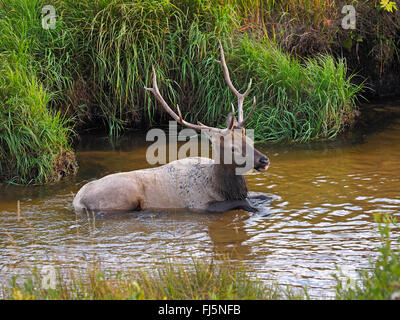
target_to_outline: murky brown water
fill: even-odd
[[[80,168],[78,175],[60,183],[41,187],[0,186],[0,280],[10,279],[11,275],[26,273],[33,265],[49,265],[85,267],[87,261],[97,259],[102,261],[102,267],[111,270],[120,270],[141,267],[151,268],[163,258],[179,258],[182,263],[189,262],[192,257],[211,257],[221,253],[229,254],[232,260],[245,262],[261,279],[274,280],[280,284],[307,285],[313,297],[332,296],[335,282],[331,276],[337,265],[354,275],[354,270],[368,267],[368,258],[375,256],[379,242],[373,215],[378,212],[400,216],[400,121],[395,120],[384,129],[344,141],[326,144],[315,144],[304,146],[276,145],[258,147],[269,155],[272,164],[267,172],[249,174],[247,178],[250,191],[270,194],[273,199],[264,206],[263,214],[232,211],[220,214],[159,213],[131,213],[91,218],[74,215],[71,205],[74,193],[87,181],[118,171],[127,171],[146,167],[144,136],[127,137],[114,144],[106,138],[85,137],[79,147],[78,157]],[[17,200],[21,200],[21,222],[17,221]]]

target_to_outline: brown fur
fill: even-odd
[[[242,200],[246,198],[248,191],[246,183],[244,176],[235,174],[235,168],[232,166],[223,165],[219,164],[215,164],[213,169],[214,173],[214,187],[217,192],[226,200]]]

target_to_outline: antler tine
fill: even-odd
[[[181,111],[180,110],[179,106],[177,106],[177,111],[178,109],[179,116],[171,109],[160,93],[157,82],[157,79],[155,69],[153,65],[152,67],[153,82],[153,86],[152,88],[144,87],[144,89],[153,93],[156,98],[160,103],[164,109],[168,112],[173,119],[179,123],[195,130],[203,130],[207,129],[213,131],[221,131],[221,129],[205,126],[207,125],[196,125],[183,120]]]
[[[226,64],[224,52],[222,44],[220,40],[218,39],[220,50],[221,60],[216,60],[221,66],[223,71],[224,77],[227,84],[233,93],[237,96],[241,95],[236,89],[233,85],[230,78],[229,71]]]
[[[245,127],[246,123],[247,123],[253,113],[255,109],[256,103],[256,98],[255,95],[253,99],[253,103],[252,107],[250,111],[246,117],[242,122],[240,122],[238,126],[242,128]]]
[[[178,104],[176,105],[179,116],[179,123],[182,123],[183,119],[181,111]]]
[[[233,104],[231,104],[231,106],[232,110],[229,124],[227,126],[227,130],[232,130],[233,126],[234,128],[235,122],[235,109]]]
[[[231,90],[237,97],[238,101],[238,119],[239,123],[244,121],[243,120],[243,102],[245,98],[249,92],[252,84],[252,79],[250,79],[248,87],[244,93],[242,94],[234,87],[230,78],[229,71],[227,67],[223,48],[221,41],[218,39],[219,44],[220,48],[221,60],[216,60],[221,66],[222,68],[225,80],[228,86]]]

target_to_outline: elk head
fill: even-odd
[[[248,170],[253,168],[259,171],[266,171],[269,165],[269,158],[254,148],[253,142],[246,134],[245,126],[254,111],[256,103],[256,99],[254,96],[252,108],[244,120],[243,117],[243,103],[251,88],[252,80],[250,79],[249,85],[243,94],[237,91],[233,85],[230,78],[229,71],[226,64],[222,43],[218,39],[220,48],[221,60],[215,60],[221,65],[226,83],[238,99],[238,120],[235,116],[235,109],[232,103],[232,112],[228,115],[225,129],[221,129],[207,126],[199,122],[195,125],[184,120],[178,105],[177,106],[178,115],[171,109],[159,92],[154,65],[152,69],[153,77],[153,88],[144,88],[153,93],[156,98],[175,121],[189,128],[200,131],[206,135],[211,141],[215,152],[214,160],[221,165],[229,167],[233,169],[242,167]]]

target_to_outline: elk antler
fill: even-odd
[[[245,98],[248,94],[250,90],[252,83],[252,79],[250,79],[248,86],[245,92],[242,94],[234,87],[230,78],[229,71],[226,64],[224,52],[222,44],[220,40],[218,40],[220,48],[221,60],[216,60],[216,63],[217,62],[221,65],[225,80],[227,84],[233,93],[237,96],[238,102],[238,127],[244,127],[247,122],[252,114],[254,110],[256,102],[255,97],[254,97],[253,101],[253,105],[251,111],[243,121],[243,102]]]
[[[177,104],[177,109],[179,116],[171,109],[163,98],[159,91],[157,82],[156,73],[153,65],[152,67],[153,83],[153,88],[144,87],[145,90],[152,92],[157,99],[174,120],[183,125],[187,127],[191,128],[195,130],[208,130],[221,133],[222,134],[226,134],[225,130],[217,128],[207,126],[199,122],[198,121],[198,125],[193,124],[183,120],[182,114],[178,105]],[[232,128],[233,124],[228,126],[229,131]]]

